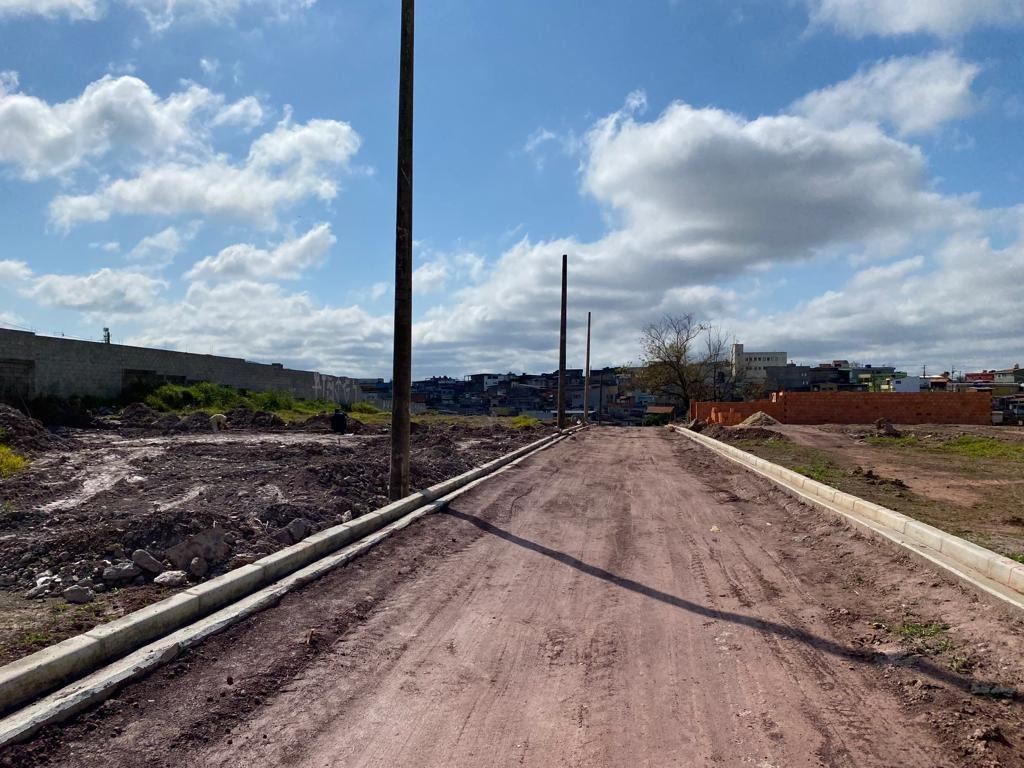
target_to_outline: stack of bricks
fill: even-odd
[[[733,426],[760,410],[783,423],[794,424],[866,424],[882,419],[898,424],[965,424],[984,425],[991,424],[991,396],[983,392],[865,393],[835,392],[801,393],[774,393],[770,399],[743,403],[719,402],[691,402],[690,418]]]

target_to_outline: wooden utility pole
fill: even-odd
[[[392,418],[391,431],[391,456],[389,494],[392,501],[402,498],[410,493],[410,423],[412,331],[412,236],[413,214],[413,101],[414,45],[414,0],[401,0],[401,43],[398,122],[395,291]]]
[[[557,415],[557,427],[560,431],[565,428],[566,371],[566,342],[567,320],[567,254],[563,254],[562,261],[561,292],[560,344],[559,349],[559,369]]]
[[[585,426],[588,422],[589,416],[590,373],[590,355],[591,333],[591,312],[588,311],[586,349],[584,394],[583,413],[582,422]]]

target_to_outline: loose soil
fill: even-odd
[[[1024,747],[1024,624],[887,547],[797,503],[763,480],[667,430],[605,429],[568,440],[458,498],[448,512],[424,518],[348,565],[200,646],[103,705],[2,754],[0,765],[149,768],[177,766],[557,766],[692,765],[818,767],[1020,766]]]
[[[988,438],[1012,445],[1024,444],[1024,428],[944,425],[896,426],[900,437],[888,437],[873,425],[830,425],[820,426],[779,425],[762,428],[756,436],[740,428],[719,427],[704,433],[856,495],[904,513],[1010,557],[1024,557],[1024,461],[963,455],[949,449],[950,443],[966,436]]]
[[[383,434],[334,435],[316,418],[302,429],[280,429],[270,432],[239,428],[211,435],[207,418],[203,432],[127,437],[122,434],[152,433],[155,427],[120,424],[117,429],[74,431],[71,439],[30,436],[37,448],[28,469],[0,483],[0,664],[165,596],[171,592],[149,584],[97,595],[96,602],[80,607],[67,606],[62,599],[28,600],[22,596],[46,570],[63,577],[65,586],[102,573],[103,568],[142,547],[162,560],[167,550],[192,535],[220,528],[229,546],[212,565],[209,577],[292,543],[283,529],[293,519],[308,520],[310,533],[361,515],[388,502],[389,440]],[[412,436],[411,487],[423,488],[463,472],[539,438],[545,430],[418,424]]]

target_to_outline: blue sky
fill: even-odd
[[[557,359],[557,274],[561,252],[570,253],[571,364],[581,365],[586,311],[594,311],[596,365],[634,361],[641,327],[665,313],[692,312],[753,347],[782,349],[801,362],[842,357],[918,370],[1010,365],[1024,357],[1017,282],[1024,268],[1021,135],[1024,124],[1024,0],[801,0],[476,3],[442,0],[420,3],[417,15],[415,213],[415,375],[553,368]],[[389,375],[399,2],[295,0],[0,0],[0,324],[93,339],[108,325],[115,341],[233,355],[351,375]]]

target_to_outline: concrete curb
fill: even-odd
[[[515,452],[518,456],[503,464],[490,474],[470,481],[453,491],[410,512],[360,540],[312,563],[218,611],[131,653],[79,680],[0,720],[0,748],[25,740],[47,725],[62,721],[110,697],[122,686],[148,674],[204,640],[277,603],[284,595],[309,583],[362,554],[392,534],[424,516],[442,509],[456,497],[570,436],[572,430],[547,440],[527,453]]]
[[[578,430],[574,428],[561,433],[554,433],[481,466],[404,498],[349,522],[323,530],[298,543],[108,623],[0,667],[0,713],[6,712],[138,648],[312,563],[322,557],[387,526],[410,512],[446,496],[537,450],[546,447]]]
[[[717,440],[678,426],[671,426],[673,430],[726,458],[767,479],[790,495],[824,512],[838,516],[868,535],[900,547],[925,564],[940,570],[980,592],[1024,612],[1024,565],[963,539],[890,509],[841,491]]]

